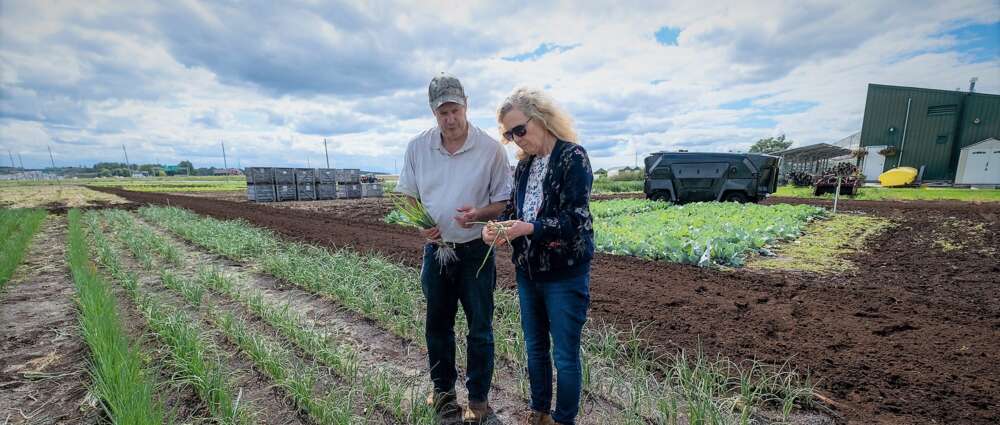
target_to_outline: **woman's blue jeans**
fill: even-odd
[[[552,416],[555,421],[565,424],[573,424],[579,409],[582,386],[582,373],[580,348],[582,328],[586,320],[589,303],[589,271],[583,275],[563,280],[548,282],[535,282],[518,272],[517,279],[521,316],[521,322],[525,340],[531,393],[531,409],[542,412],[550,412],[552,400],[552,370],[553,358],[557,372],[556,385],[556,406]]]

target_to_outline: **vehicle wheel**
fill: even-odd
[[[723,201],[727,202],[731,202],[746,203],[747,199],[746,195],[740,192],[729,192],[724,196]]]
[[[661,190],[656,191],[652,192],[649,198],[655,201],[670,202],[670,197],[669,192]]]

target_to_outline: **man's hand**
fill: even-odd
[[[436,226],[426,229],[422,229],[419,231],[421,235],[431,242],[437,241],[441,239],[441,234],[439,228]]]
[[[464,206],[456,209],[458,214],[454,216],[455,221],[463,228],[469,228],[473,226],[469,222],[479,221],[479,211],[475,208],[468,206]]]

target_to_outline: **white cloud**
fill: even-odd
[[[119,159],[125,143],[134,162],[193,160],[196,166],[223,165],[219,141],[244,165],[320,165],[326,136],[335,165],[389,170],[397,166],[408,139],[435,123],[426,104],[426,83],[437,72],[446,71],[461,77],[470,98],[469,119],[486,130],[495,133],[494,108],[517,85],[543,87],[575,117],[584,145],[592,147],[594,168],[634,163],[636,153],[679,148],[719,151],[747,148],[755,139],[782,133],[801,144],[835,140],[860,129],[867,83],[893,84],[948,89],[966,86],[970,76],[979,76],[978,92],[1000,92],[1000,41],[986,47],[987,61],[974,62],[952,30],[975,23],[1000,25],[1000,4],[988,1],[867,2],[862,6],[840,2],[623,2],[611,7],[605,2],[533,3],[529,6],[498,2],[295,3],[109,2],[85,3],[0,1],[0,148],[22,153],[27,166],[47,166],[46,144],[53,146],[57,162],[76,163]],[[664,26],[680,30],[676,45],[660,45],[653,35]],[[504,60],[522,55],[527,61]]]

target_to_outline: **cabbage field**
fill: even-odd
[[[636,199],[593,201],[590,208],[594,217],[595,243],[597,251],[618,255],[628,255],[658,260],[706,266],[710,265],[741,266],[748,253],[765,250],[768,246],[778,241],[794,239],[800,235],[804,226],[811,220],[827,216],[823,208],[804,205],[768,205],[711,202],[674,205],[655,201]]]
[[[595,246],[597,251],[615,255],[625,255],[702,266],[742,266],[747,255],[754,252],[769,254],[768,247],[777,242],[796,239],[811,220],[825,218],[828,213],[821,207],[782,204],[772,205],[709,202],[680,205],[641,199],[618,199],[591,202],[590,207],[594,218]],[[399,211],[393,210],[384,219],[385,223],[396,224],[405,222]]]

